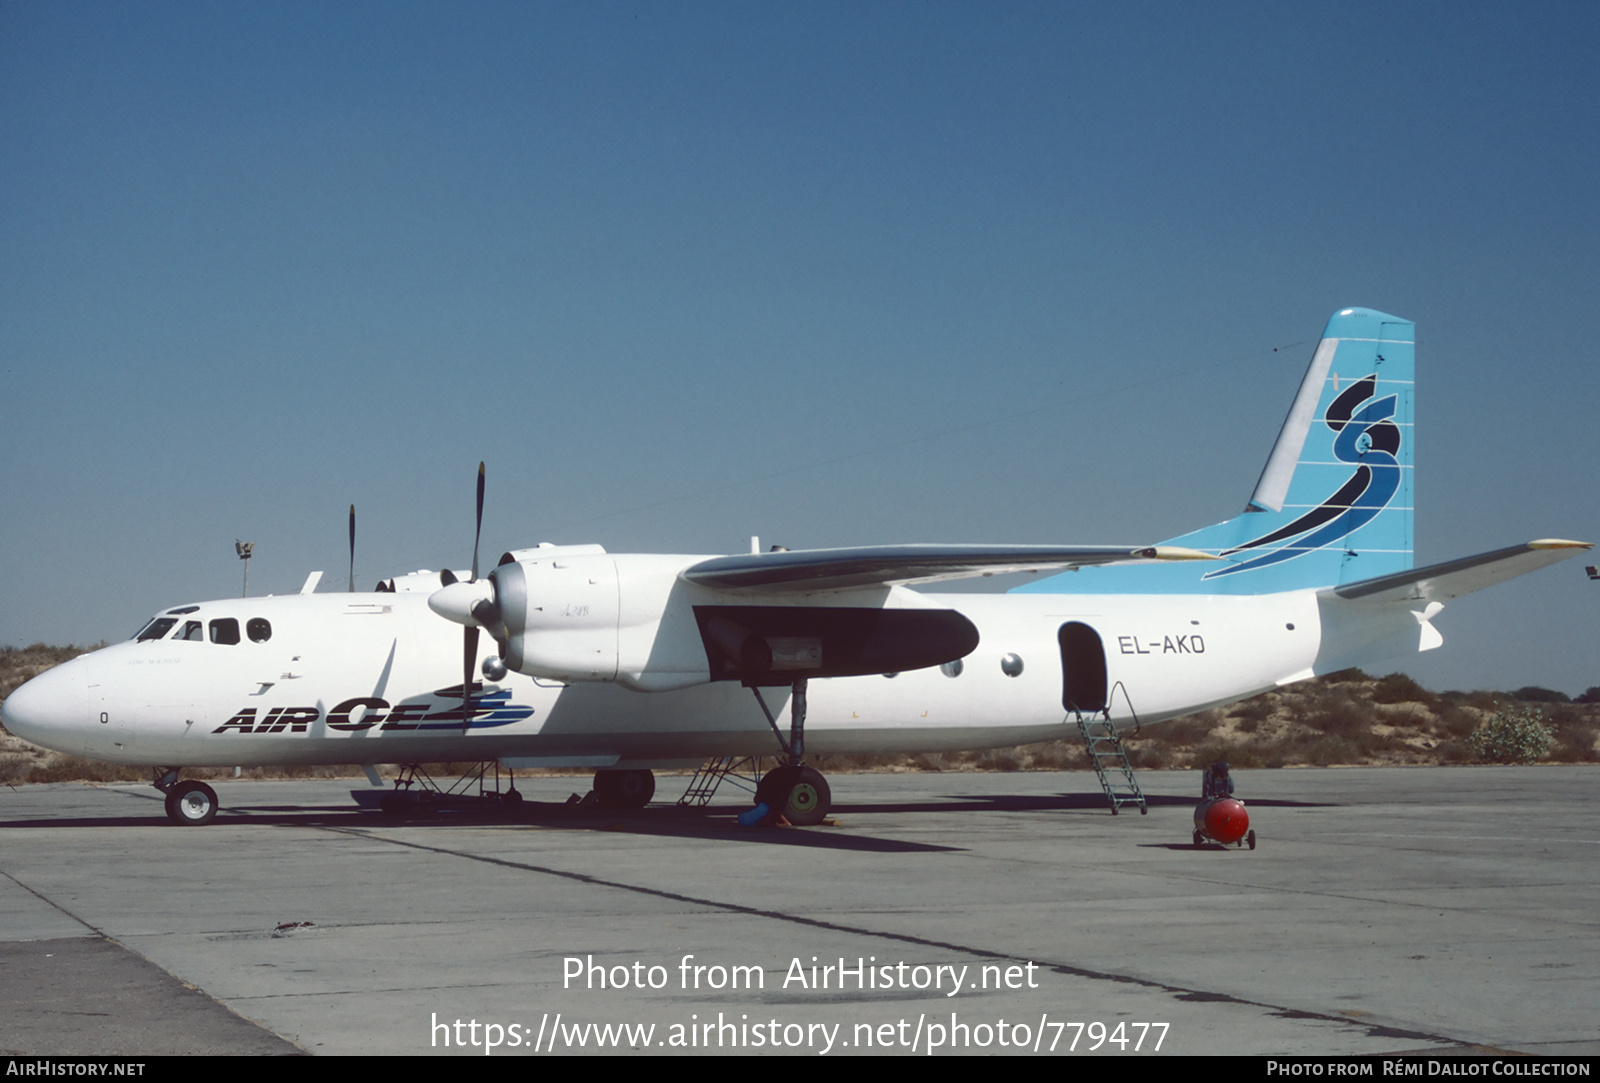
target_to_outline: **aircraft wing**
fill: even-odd
[[[725,589],[746,589],[767,592],[807,592],[966,578],[981,575],[1110,564],[1217,559],[1214,555],[1187,548],[1168,546],[1132,547],[910,544],[904,545],[768,552],[712,558],[683,569],[679,577],[693,584]]]
[[[1543,539],[1438,564],[1365,580],[1328,589],[1320,593],[1352,601],[1372,602],[1435,601],[1442,603],[1568,558],[1592,547],[1592,543],[1555,539]]]

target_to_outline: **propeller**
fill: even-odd
[[[473,558],[471,568],[471,580],[476,581],[478,577],[478,559],[485,491],[485,464],[480,460],[476,490],[476,519]]]
[[[349,533],[350,567],[348,585],[348,590],[353,593],[355,588],[354,571],[355,540],[356,530],[355,508],[352,503],[349,513]]]
[[[504,642],[505,630],[496,598],[493,579],[478,579],[479,555],[485,488],[485,465],[480,461],[476,492],[476,523],[470,579],[462,583],[448,568],[441,572],[441,588],[429,597],[429,606],[437,614],[464,626],[462,701],[464,731],[471,722],[470,695],[481,629],[486,628],[497,642]]]
[[[463,709],[462,730],[468,730],[470,723],[470,692],[473,679],[479,640],[479,624],[473,623],[466,626],[464,640],[462,698]],[[476,516],[473,555],[469,585],[475,585],[478,580],[478,558],[485,489],[485,464],[480,460],[476,491]],[[481,599],[477,604],[485,604]]]

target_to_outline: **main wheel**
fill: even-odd
[[[627,770],[604,770],[596,772],[593,788],[602,807],[617,809],[641,809],[652,799],[655,789],[654,773],[647,769]]]
[[[798,768],[779,766],[766,772],[757,783],[755,798],[755,805],[767,804],[769,811],[776,811],[778,803],[778,794],[794,782]]]
[[[191,780],[175,785],[168,793],[165,800],[165,809],[170,822],[182,826],[196,826],[208,824],[214,819],[218,810],[218,801],[214,790],[204,783]]]
[[[822,822],[831,807],[831,790],[825,778],[813,768],[803,767],[780,768],[770,773],[762,780],[772,779],[765,796],[766,803],[775,815],[780,815],[796,826],[811,826]]]
[[[1248,848],[1253,851],[1256,847],[1256,833],[1252,828],[1247,835],[1247,840]]]

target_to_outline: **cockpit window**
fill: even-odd
[[[232,645],[240,643],[240,632],[238,622],[235,618],[219,618],[211,621],[209,626],[211,643]]]
[[[264,642],[270,639],[272,632],[270,624],[265,618],[251,618],[246,625],[246,630],[249,637],[253,642]]]
[[[176,618],[160,617],[150,621],[135,637],[137,641],[161,640],[173,627],[177,622]]]
[[[197,620],[188,620],[185,624],[183,629],[174,636],[175,640],[198,642],[204,642],[203,627],[202,622]]]

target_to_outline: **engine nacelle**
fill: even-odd
[[[614,681],[639,691],[663,691],[706,683],[711,677],[689,602],[678,594],[689,589],[677,580],[681,568],[701,558],[650,554],[609,555],[599,545],[546,546],[506,553],[491,577],[506,637],[501,654],[507,666],[530,676],[565,682]]]
[[[667,691],[719,680],[783,686],[800,677],[829,677],[900,671],[938,665],[968,654],[978,643],[978,630],[961,613],[928,605],[916,593],[882,585],[818,596],[797,595],[786,605],[757,604],[740,592],[712,590],[680,579],[680,572],[704,557],[636,554],[610,555],[598,546],[547,546],[507,553],[491,575],[499,622],[491,634],[503,635],[501,656],[508,667],[530,676],[565,682],[615,682],[638,691]],[[448,614],[461,623],[471,600],[464,596],[453,604],[462,613]]]
[[[567,681],[612,681],[618,674],[619,585],[615,559],[605,553],[538,552],[539,556],[502,563],[490,574],[507,636],[502,656],[509,667],[529,675]]]

